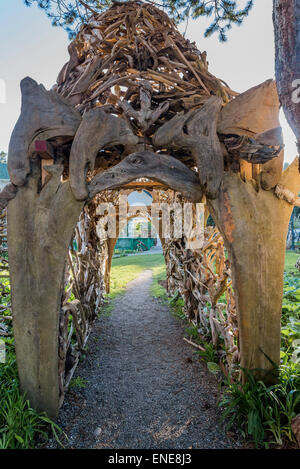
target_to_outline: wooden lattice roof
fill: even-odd
[[[75,40],[69,45],[70,60],[63,68],[58,77],[56,90],[83,110],[96,105],[114,105],[120,113],[120,101],[129,100],[133,106],[138,104],[138,90],[141,80],[148,80],[153,89],[153,100],[160,104],[164,101],[168,102],[171,114],[186,109],[190,109],[198,104],[210,94],[220,95],[226,102],[234,93],[220,80],[209,73],[206,52],[201,53],[193,43],[183,37],[169,17],[161,10],[148,3],[135,1],[114,5],[104,13],[92,16],[88,24],[83,25]]]
[[[201,53],[193,43],[183,37],[169,17],[162,10],[150,4],[134,1],[123,4],[116,3],[108,10],[101,14],[92,16],[88,24],[83,25],[75,40],[69,46],[70,59],[60,72],[54,90],[63,96],[82,113],[94,107],[101,106],[108,112],[125,118],[142,144],[152,148],[151,137],[157,128],[180,112],[186,112],[198,108],[212,95],[220,96],[226,103],[235,94],[226,84],[209,73],[206,52]],[[103,155],[101,166],[105,167],[105,151]],[[189,156],[180,155],[188,162]]]
[[[159,129],[163,127],[163,133],[168,131],[164,125],[172,120],[172,126],[176,125],[176,119],[183,115],[182,132],[198,132],[191,123],[196,115],[212,97],[220,98],[224,105],[232,102],[238,94],[230,89],[226,83],[209,72],[206,52],[200,52],[195,45],[183,36],[165,12],[153,5],[136,0],[131,2],[121,3],[115,2],[112,7],[100,14],[92,14],[88,23],[83,25],[74,41],[69,46],[70,60],[65,65],[59,74],[54,90],[83,115],[92,109],[99,108],[107,113],[122,118],[139,141],[134,147],[118,145],[102,147],[97,156],[93,169],[104,170],[118,163],[129,154],[138,151],[148,151],[163,154],[170,153],[170,147],[156,144],[165,140],[157,137]],[[225,168],[239,171],[241,166],[240,157],[255,164],[266,161],[278,154],[280,146],[275,152],[259,142],[250,141],[249,137],[255,136],[255,129],[242,125],[227,126],[233,118],[229,111],[230,116],[225,117],[226,124],[218,127],[218,134],[222,147]],[[191,144],[185,145],[182,138],[179,145],[171,145],[171,154],[192,169],[196,169],[195,158],[191,153]],[[71,139],[61,146],[61,139],[51,143],[59,146],[58,151],[63,153],[67,174]],[[276,102],[275,85],[266,81],[266,85]],[[256,165],[253,170],[248,171],[251,177],[260,171]],[[250,94],[246,99],[250,101],[254,98]]]

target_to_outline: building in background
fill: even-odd
[[[9,177],[7,168],[7,164],[1,162],[0,165],[0,192],[9,182]]]

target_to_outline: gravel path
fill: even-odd
[[[70,440],[66,447],[78,448],[143,449],[237,448],[240,444],[227,437],[220,423],[220,412],[217,405],[219,395],[217,383],[206,367],[195,357],[194,349],[183,341],[183,326],[179,320],[172,316],[168,307],[149,295],[149,290],[152,280],[152,272],[146,269],[138,278],[128,284],[126,293],[115,300],[114,308],[111,314],[97,321],[89,340],[89,349],[86,358],[79,365],[74,375],[86,379],[87,383],[83,389],[70,389],[60,413],[58,423],[66,432]],[[54,441],[49,441],[48,448],[55,447]]]

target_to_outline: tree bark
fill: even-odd
[[[275,38],[275,67],[277,87],[280,101],[283,107],[286,118],[296,137],[299,152],[300,140],[300,60],[300,37],[299,33],[300,15],[300,4],[298,0],[273,0],[273,19]],[[298,79],[298,83],[294,82]]]

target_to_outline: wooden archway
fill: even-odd
[[[8,204],[8,239],[15,340],[21,386],[36,409],[45,411],[52,417],[57,414],[59,402],[58,369],[58,315],[62,292],[64,264],[74,227],[83,208],[98,193],[106,189],[117,189],[138,178],[145,177],[160,182],[194,202],[199,202],[205,196],[211,213],[225,240],[231,261],[240,333],[241,364],[244,368],[261,368],[260,376],[265,379],[272,366],[269,359],[279,364],[280,342],[280,326],[285,242],[289,218],[300,187],[299,158],[283,173],[282,137],[278,119],[279,103],[274,81],[270,80],[238,96],[208,72],[206,57],[181,36],[167,16],[154,6],[136,1],[124,5],[117,4],[83,28],[75,42],[70,45],[70,60],[59,76],[56,88],[49,92],[28,77],[21,82],[23,110],[12,134],[9,150],[8,166],[12,184],[1,198]],[[128,15],[138,15],[135,21],[126,21]],[[114,24],[116,14],[125,21]],[[149,28],[149,13],[153,18],[153,26]],[[111,33],[114,41],[104,40]]]

